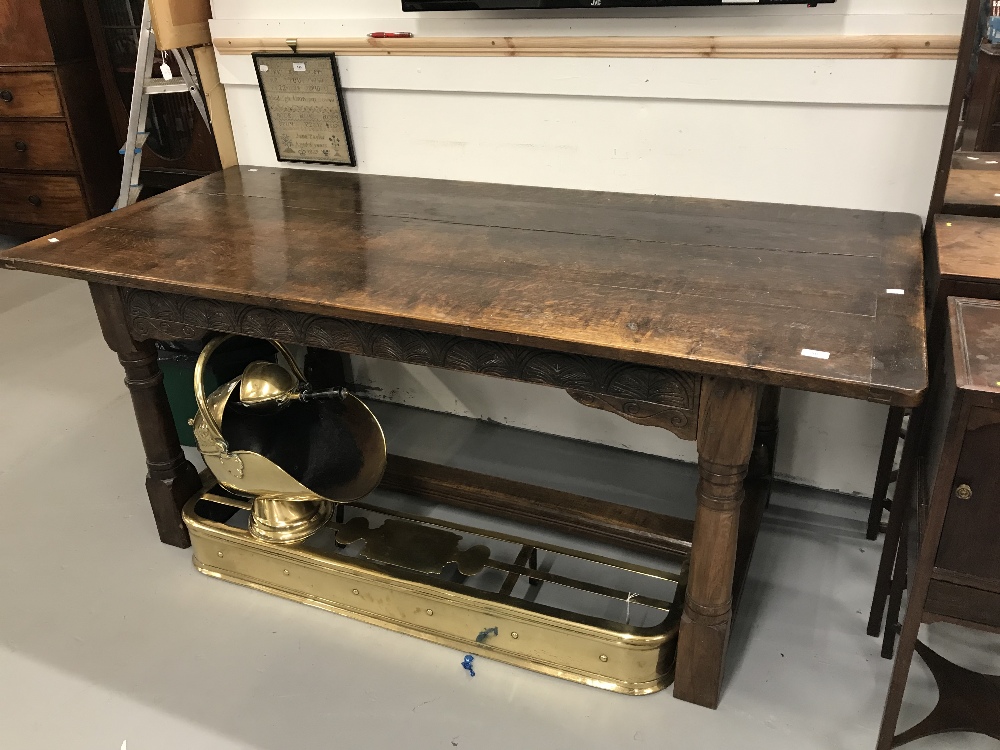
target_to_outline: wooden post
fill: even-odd
[[[147,463],[146,487],[160,538],[163,543],[183,548],[190,546],[188,534],[181,517],[182,506],[201,488],[201,482],[196,469],[184,456],[174,424],[158,364],[155,346],[151,341],[139,342],[133,339],[128,329],[124,307],[119,288],[110,285],[91,283],[90,289],[104,337],[109,347],[116,352],[125,372],[125,382],[130,391]]]
[[[219,155],[222,168],[239,165],[225,87],[221,83],[214,49],[208,45],[194,48],[194,55],[212,125],[212,129]]]
[[[744,497],[744,483],[754,443],[757,412],[762,389],[758,385],[722,378],[705,378],[702,389],[698,437],[699,467],[700,477],[697,490],[697,505],[685,605],[680,627],[674,696],[710,708],[716,708],[720,699],[726,650],[732,617],[733,586],[741,505]]]

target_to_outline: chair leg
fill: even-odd
[[[872,541],[877,538],[888,491],[888,487],[893,480],[893,468],[905,411],[903,407],[891,407],[888,416],[880,455],[867,528],[867,538]]]
[[[919,439],[924,410],[921,406],[912,412],[900,466],[894,501],[891,505],[889,519],[879,566],[867,630],[869,635],[876,637],[880,634],[885,608],[890,592],[890,585],[903,522],[906,515],[907,504],[911,501],[911,492],[915,492],[919,447]]]
[[[906,733],[900,737],[894,736],[920,625],[924,615],[933,564],[940,539],[942,518],[935,517],[930,520],[920,543],[919,556],[909,586],[909,595],[906,611],[899,634],[899,640],[877,742],[876,750],[890,750],[913,736]],[[917,472],[907,473],[906,449],[917,442],[915,438],[919,435],[920,427],[914,420],[919,420],[924,411],[920,406],[911,418],[910,433],[907,438],[900,478],[903,483],[912,478],[915,490],[919,495],[922,484],[913,477]],[[907,521],[914,522],[918,499],[907,493],[898,494],[892,510],[905,503],[906,512],[901,514]],[[903,543],[908,540],[913,531],[910,524],[901,529],[894,539],[900,541],[901,555],[906,555],[908,551]],[[899,619],[890,615],[889,620]],[[975,729],[967,726],[962,729]],[[941,695],[945,693],[942,686]]]
[[[883,645],[881,651],[882,658],[892,659],[895,647],[896,638],[900,628],[902,597],[907,587],[910,524],[908,509],[904,516],[897,549],[894,572],[891,583],[885,626]]]
[[[891,750],[894,746],[894,735],[915,647],[920,618],[919,613],[908,611],[904,628],[900,640],[900,647],[895,660],[877,742],[876,750]]]

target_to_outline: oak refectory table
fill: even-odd
[[[689,572],[676,661],[674,696],[709,707],[719,704],[730,627],[770,485],[781,386],[907,407],[919,404],[927,381],[920,220],[907,214],[579,191],[237,166],[54,235],[0,253],[0,266],[87,280],[104,335],[124,367],[147,459],[147,488],[161,540],[180,547],[189,544],[180,509],[202,484],[181,451],[158,369],[154,340],[196,339],[210,331],[236,333],[326,350],[490,375],[565,389],[579,402],[697,441],[700,477],[694,522],[498,480],[479,482],[431,465],[390,466],[387,481],[429,487],[436,498],[647,550],[690,551]]]

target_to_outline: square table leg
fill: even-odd
[[[677,698],[715,709],[720,700],[726,651],[732,617],[733,587],[741,506],[745,494],[744,483],[754,443],[757,415],[762,389],[759,385],[722,378],[705,378],[702,390],[698,436],[699,476],[696,511],[688,582],[679,636],[674,694]]]
[[[91,283],[90,290],[104,337],[109,347],[116,352],[126,375],[125,382],[130,392],[147,464],[146,487],[160,539],[163,543],[183,548],[190,546],[189,537],[181,516],[182,507],[201,487],[201,480],[196,469],[185,457],[182,451],[163,383],[163,375],[159,368],[156,349],[152,341],[139,342],[133,339],[128,328],[125,309],[119,289],[113,286]]]

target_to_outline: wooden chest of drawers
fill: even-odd
[[[41,235],[109,211],[117,192],[121,163],[92,50],[83,9],[80,0],[0,0],[0,232],[28,237]]]

